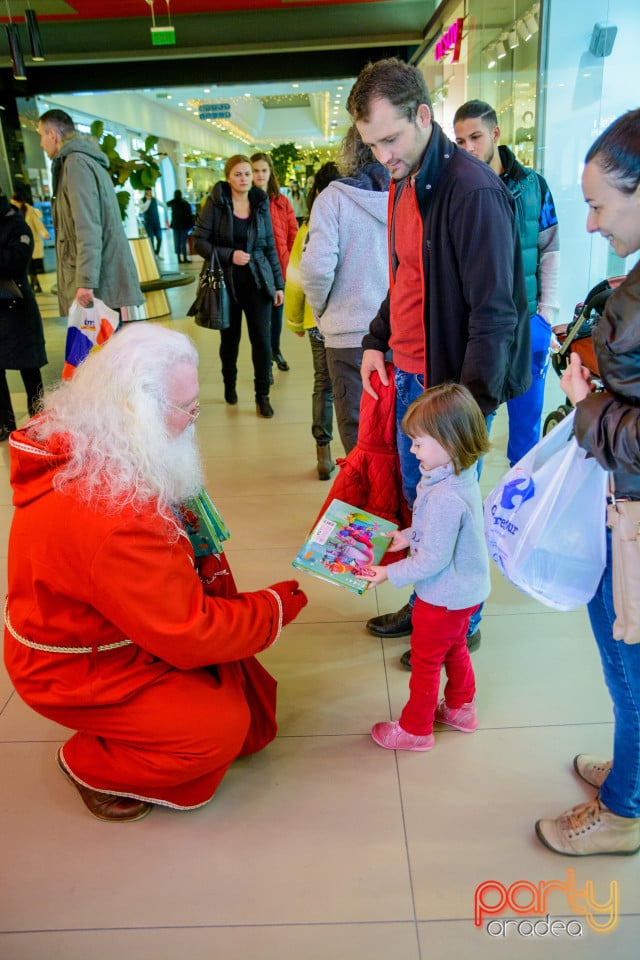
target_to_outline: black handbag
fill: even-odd
[[[187,312],[187,316],[193,316],[196,324],[202,327],[215,330],[221,330],[228,329],[230,325],[230,308],[229,295],[226,285],[223,271],[214,248],[210,264],[204,266],[198,281],[198,290],[195,300]]]

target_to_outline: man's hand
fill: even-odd
[[[361,366],[361,374],[364,391],[376,400],[380,399],[371,386],[371,376],[374,371],[378,372],[381,382],[384,386],[388,386],[389,382],[385,366],[384,353],[381,351],[370,349],[366,349],[363,354]]]
[[[85,288],[78,288],[76,294],[75,298],[81,306],[86,308],[93,305],[94,296],[93,289]]]
[[[248,264],[251,259],[251,255],[245,251],[241,250],[234,250],[232,257],[232,261],[234,265],[240,266],[244,266]]]
[[[281,290],[276,290],[273,302],[275,307],[281,306],[284,301],[284,292]]]
[[[573,351],[570,356],[570,362],[565,371],[560,381],[560,386],[574,406],[589,395],[592,391],[591,378],[592,374],[587,368],[583,366],[580,356]]]

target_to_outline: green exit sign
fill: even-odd
[[[151,35],[152,45],[175,45],[176,41],[175,36],[175,27],[171,26],[165,27],[150,27]]]

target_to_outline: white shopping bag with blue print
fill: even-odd
[[[484,509],[485,535],[490,556],[509,581],[544,604],[558,610],[572,610],[584,605],[593,597],[602,575],[606,559],[606,499],[608,476],[606,471],[578,445],[573,435],[573,411],[511,469],[485,500]]]

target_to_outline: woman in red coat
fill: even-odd
[[[286,271],[298,228],[296,217],[291,202],[281,193],[270,156],[266,153],[256,153],[251,156],[254,185],[264,190],[269,196],[271,218],[276,248],[283,276],[286,281]],[[289,371],[289,366],[281,351],[280,341],[282,328],[283,306],[272,306],[271,323],[271,341],[273,360],[280,371]]]
[[[10,436],[11,474],[15,509],[8,547],[8,593],[5,611],[5,664],[19,696],[38,713],[76,731],[58,752],[58,764],[96,818],[120,822],[141,819],[157,804],[183,810],[207,804],[234,758],[261,749],[275,736],[275,681],[253,656],[270,645],[307,602],[294,580],[251,592],[238,592],[222,553],[197,558],[176,507],[200,491],[202,476],[193,423],[198,415],[197,351],[182,333],[146,323],[128,324],[79,366],[73,378],[45,394],[44,413]]]

